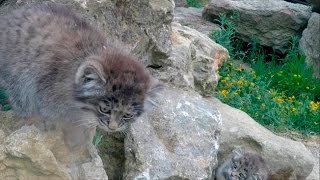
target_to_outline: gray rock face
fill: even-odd
[[[312,14],[309,20],[307,28],[303,31],[302,37],[300,40],[299,47],[306,57],[306,61],[307,65],[312,66],[313,66],[314,71],[316,76],[320,77],[320,15],[317,13],[312,13]]]
[[[306,179],[313,169],[314,161],[312,154],[302,143],[274,135],[274,134],[260,125],[245,113],[222,103],[218,100],[215,100],[214,106],[220,111],[223,122],[220,140],[220,147],[218,156],[220,164],[224,160],[229,153],[236,147],[242,146],[255,151],[260,154],[266,161],[271,173],[271,179],[277,180],[292,179]]]
[[[43,132],[33,126],[24,126],[7,136],[0,128],[0,179],[4,179],[8,180],[15,179],[37,179],[60,180],[80,179],[87,180],[97,180],[95,179],[107,180],[108,178],[103,168],[102,161],[95,150],[89,152],[86,150],[82,150],[70,152],[64,143],[62,133],[57,131],[52,131],[48,133]],[[0,121],[2,121],[4,117],[9,117],[8,113],[0,112]],[[11,119],[11,121],[17,121],[17,119]]]
[[[152,113],[146,114],[134,124],[133,124],[125,141],[126,155],[127,159],[126,168],[125,179],[205,179],[211,179],[213,171],[217,165],[217,161],[216,157],[218,148],[218,139],[221,123],[220,115],[215,109],[210,102],[193,92],[182,91],[177,89],[168,88],[162,92],[159,98],[159,105]]]
[[[174,0],[175,4],[175,7],[187,7],[187,3],[186,0]]]
[[[272,47],[284,53],[287,49],[292,35],[300,36],[302,31],[306,27],[308,19],[311,15],[311,7],[299,4],[295,4],[280,0],[249,0],[251,1],[243,0],[211,0],[204,10],[203,16],[207,18],[217,18],[220,13],[230,14],[233,11],[237,11],[240,13],[240,17],[235,22],[237,28],[236,30],[242,40],[248,41],[252,38],[256,38],[261,45]]]
[[[171,64],[165,70],[165,72],[156,72],[155,76],[165,82],[168,82],[177,87],[184,88],[191,88],[197,90],[201,94],[205,96],[211,96],[218,82],[218,66],[229,58],[228,51],[223,47],[212,40],[207,36],[189,27],[183,26],[175,22],[172,25],[172,32],[171,36],[172,46],[172,50],[168,61]]]
[[[191,7],[187,8],[183,7],[176,7],[174,11],[174,17],[173,21],[176,22],[180,23],[181,25],[189,27],[198,31],[208,36],[214,31],[216,31],[220,30],[220,29],[219,25],[213,23],[203,19],[202,16],[202,14],[203,8],[197,8]]]

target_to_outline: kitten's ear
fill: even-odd
[[[149,110],[154,107],[158,105],[157,101],[156,103],[156,99],[160,94],[160,92],[164,89],[164,85],[157,80],[152,78],[151,80],[151,84],[150,88],[147,93],[146,95],[144,109],[148,111]]]
[[[84,85],[90,83],[90,84],[97,83],[106,83],[106,79],[104,77],[104,73],[101,64],[96,60],[90,60],[81,64],[77,71],[75,79],[75,83],[79,85]]]

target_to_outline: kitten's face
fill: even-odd
[[[247,179],[248,171],[246,167],[244,167],[243,157],[239,157],[235,158],[232,158],[232,163],[230,167],[230,179],[233,180],[245,180]]]
[[[233,152],[229,165],[224,168],[223,172],[223,176],[224,176],[226,180],[262,180],[266,179],[267,174],[263,173],[266,169],[264,162],[261,158],[260,156],[254,154],[248,153],[242,150],[238,150]]]
[[[123,103],[116,98],[109,98],[111,97],[100,100],[95,106],[96,107],[96,111],[99,123],[99,126],[103,129],[109,132],[118,131],[124,131],[131,122],[132,122],[143,113],[143,102],[129,102]]]
[[[136,61],[125,55],[118,53],[107,52],[98,57],[91,57],[79,67],[76,75],[75,86],[75,98],[87,104],[96,115],[100,127],[109,132],[118,131],[123,131],[132,122],[144,112],[144,110],[149,102],[152,102],[152,98],[159,89],[159,84],[152,84],[148,73],[144,70],[143,66]]]

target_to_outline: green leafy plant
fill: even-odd
[[[218,43],[225,47],[228,51],[231,57],[231,58],[235,58],[236,54],[237,56],[234,45],[235,44],[240,46],[240,42],[235,39],[235,35],[236,33],[235,29],[235,25],[233,21],[234,20],[240,16],[239,12],[233,12],[232,14],[228,16],[223,13],[221,13],[219,14],[219,18],[220,19],[216,20],[220,25],[221,30],[219,31],[215,31],[211,33],[210,37]]]
[[[93,139],[93,145],[96,147],[98,147],[102,145],[103,143],[103,135],[102,130],[98,129],[97,129],[96,133]]]

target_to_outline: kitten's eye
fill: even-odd
[[[124,120],[128,120],[133,118],[133,115],[131,114],[125,114],[123,117]]]
[[[84,83],[87,83],[94,80],[94,79],[89,77],[85,77],[84,79]]]
[[[110,109],[106,107],[103,107],[99,106],[99,109],[100,113],[110,115],[111,113]]]

